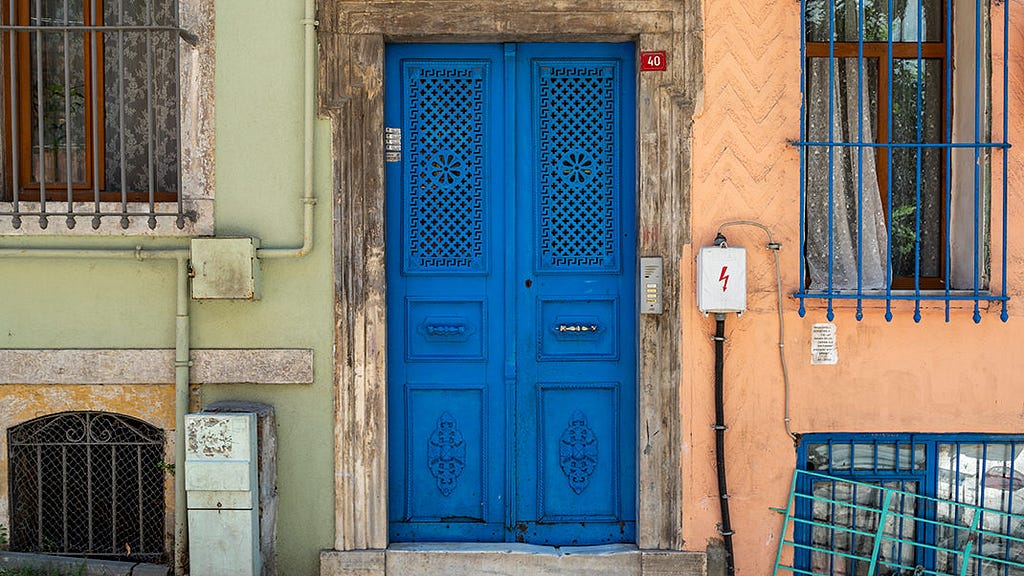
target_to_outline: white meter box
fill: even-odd
[[[259,547],[259,520],[256,415],[251,413],[234,414],[190,414],[185,417],[185,486],[187,493],[191,576],[257,576],[261,570],[261,555]]]
[[[711,246],[702,248],[698,253],[697,266],[697,300],[698,308],[703,314],[716,313],[742,313],[746,308],[746,253],[744,248]]]

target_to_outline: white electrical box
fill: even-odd
[[[711,246],[699,249],[697,263],[697,299],[698,309],[705,315],[712,313],[741,313],[746,310],[746,253],[744,248]]]
[[[237,414],[188,414],[185,420],[185,487],[187,492],[190,563],[190,576],[256,576],[261,572],[258,489],[256,415],[251,413]]]

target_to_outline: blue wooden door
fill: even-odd
[[[568,546],[635,540],[636,429],[635,166],[635,77],[633,44],[495,44],[491,45],[390,45],[387,49],[385,94],[388,323],[389,521],[391,541],[515,541]]]

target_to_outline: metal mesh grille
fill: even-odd
[[[541,63],[537,83],[539,109],[537,121],[540,138],[539,152],[541,265],[545,268],[583,267],[604,269],[616,267],[615,242],[618,226],[615,216],[618,201],[615,194],[615,139],[617,124],[615,97],[618,81],[614,64],[579,62],[563,64]]]
[[[485,79],[483,66],[477,63],[455,64],[425,64],[410,65],[408,101],[410,120],[409,205],[407,227],[409,231],[409,267],[413,269],[433,269],[480,270],[484,265],[484,177],[483,172],[485,123],[484,116]]]
[[[165,553],[164,514],[164,431],[137,420],[107,413],[75,412],[48,416],[11,428],[8,433],[11,495],[11,549],[15,551],[119,558],[146,561],[161,561]]]

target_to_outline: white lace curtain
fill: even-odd
[[[886,223],[878,182],[874,148],[851,146],[809,146],[806,158],[806,258],[811,290],[857,289],[860,276],[860,287],[865,290],[885,288],[888,284]],[[871,143],[875,141],[875,123],[869,83],[873,77],[865,59],[858,74],[858,58],[811,58],[808,64],[807,141],[819,142]],[[832,267],[831,285],[829,281],[829,257],[831,251]],[[829,104],[830,87],[832,104],[830,115]]]

